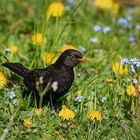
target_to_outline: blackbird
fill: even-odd
[[[12,63],[8,62],[1,64],[5,67],[6,67],[18,75],[24,78],[24,84],[26,85],[29,90],[33,92],[36,98],[37,104],[38,106],[40,100],[39,91],[45,92],[42,103],[44,105],[48,104],[50,101],[53,106],[55,104],[57,100],[68,92],[74,80],[74,73],[73,68],[80,62],[86,61],[89,59],[81,56],[83,55],[80,52],[80,51],[72,49],[68,49],[61,54],[54,64],[51,65],[46,68],[40,69],[36,69],[30,70],[27,68],[25,68],[22,64],[18,63]]]

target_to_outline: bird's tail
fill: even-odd
[[[8,62],[1,64],[5,67],[6,67],[15,73],[23,77],[25,76],[25,75],[29,70],[22,65],[23,64],[17,63],[13,63]]]

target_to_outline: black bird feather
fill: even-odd
[[[12,63],[8,62],[1,64],[6,67],[15,73],[19,75],[24,78],[24,83],[30,91],[32,91],[35,93],[37,104],[39,104],[40,97],[38,93],[37,86],[37,85],[44,90],[45,88],[48,84],[52,85],[55,81],[56,82],[58,87],[55,91],[52,87],[47,90],[43,98],[43,105],[47,104],[48,102],[52,102],[54,105],[57,100],[68,92],[74,80],[74,73],[73,68],[80,62],[84,60],[82,57],[82,55],[79,51],[71,49],[68,50],[64,51],[60,56],[55,63],[51,65],[46,68],[40,69],[36,69],[30,70],[24,67],[22,64],[18,63]]]

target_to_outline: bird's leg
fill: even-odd
[[[50,104],[52,108],[54,104],[53,98],[52,100],[52,96],[51,93],[49,99],[50,97]]]

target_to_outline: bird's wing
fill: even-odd
[[[44,88],[49,82],[52,78],[52,73],[51,68],[46,68],[48,69],[35,69],[31,71],[28,72],[24,80],[24,82],[28,88],[32,90],[36,90],[36,86],[38,85],[43,87]]]

